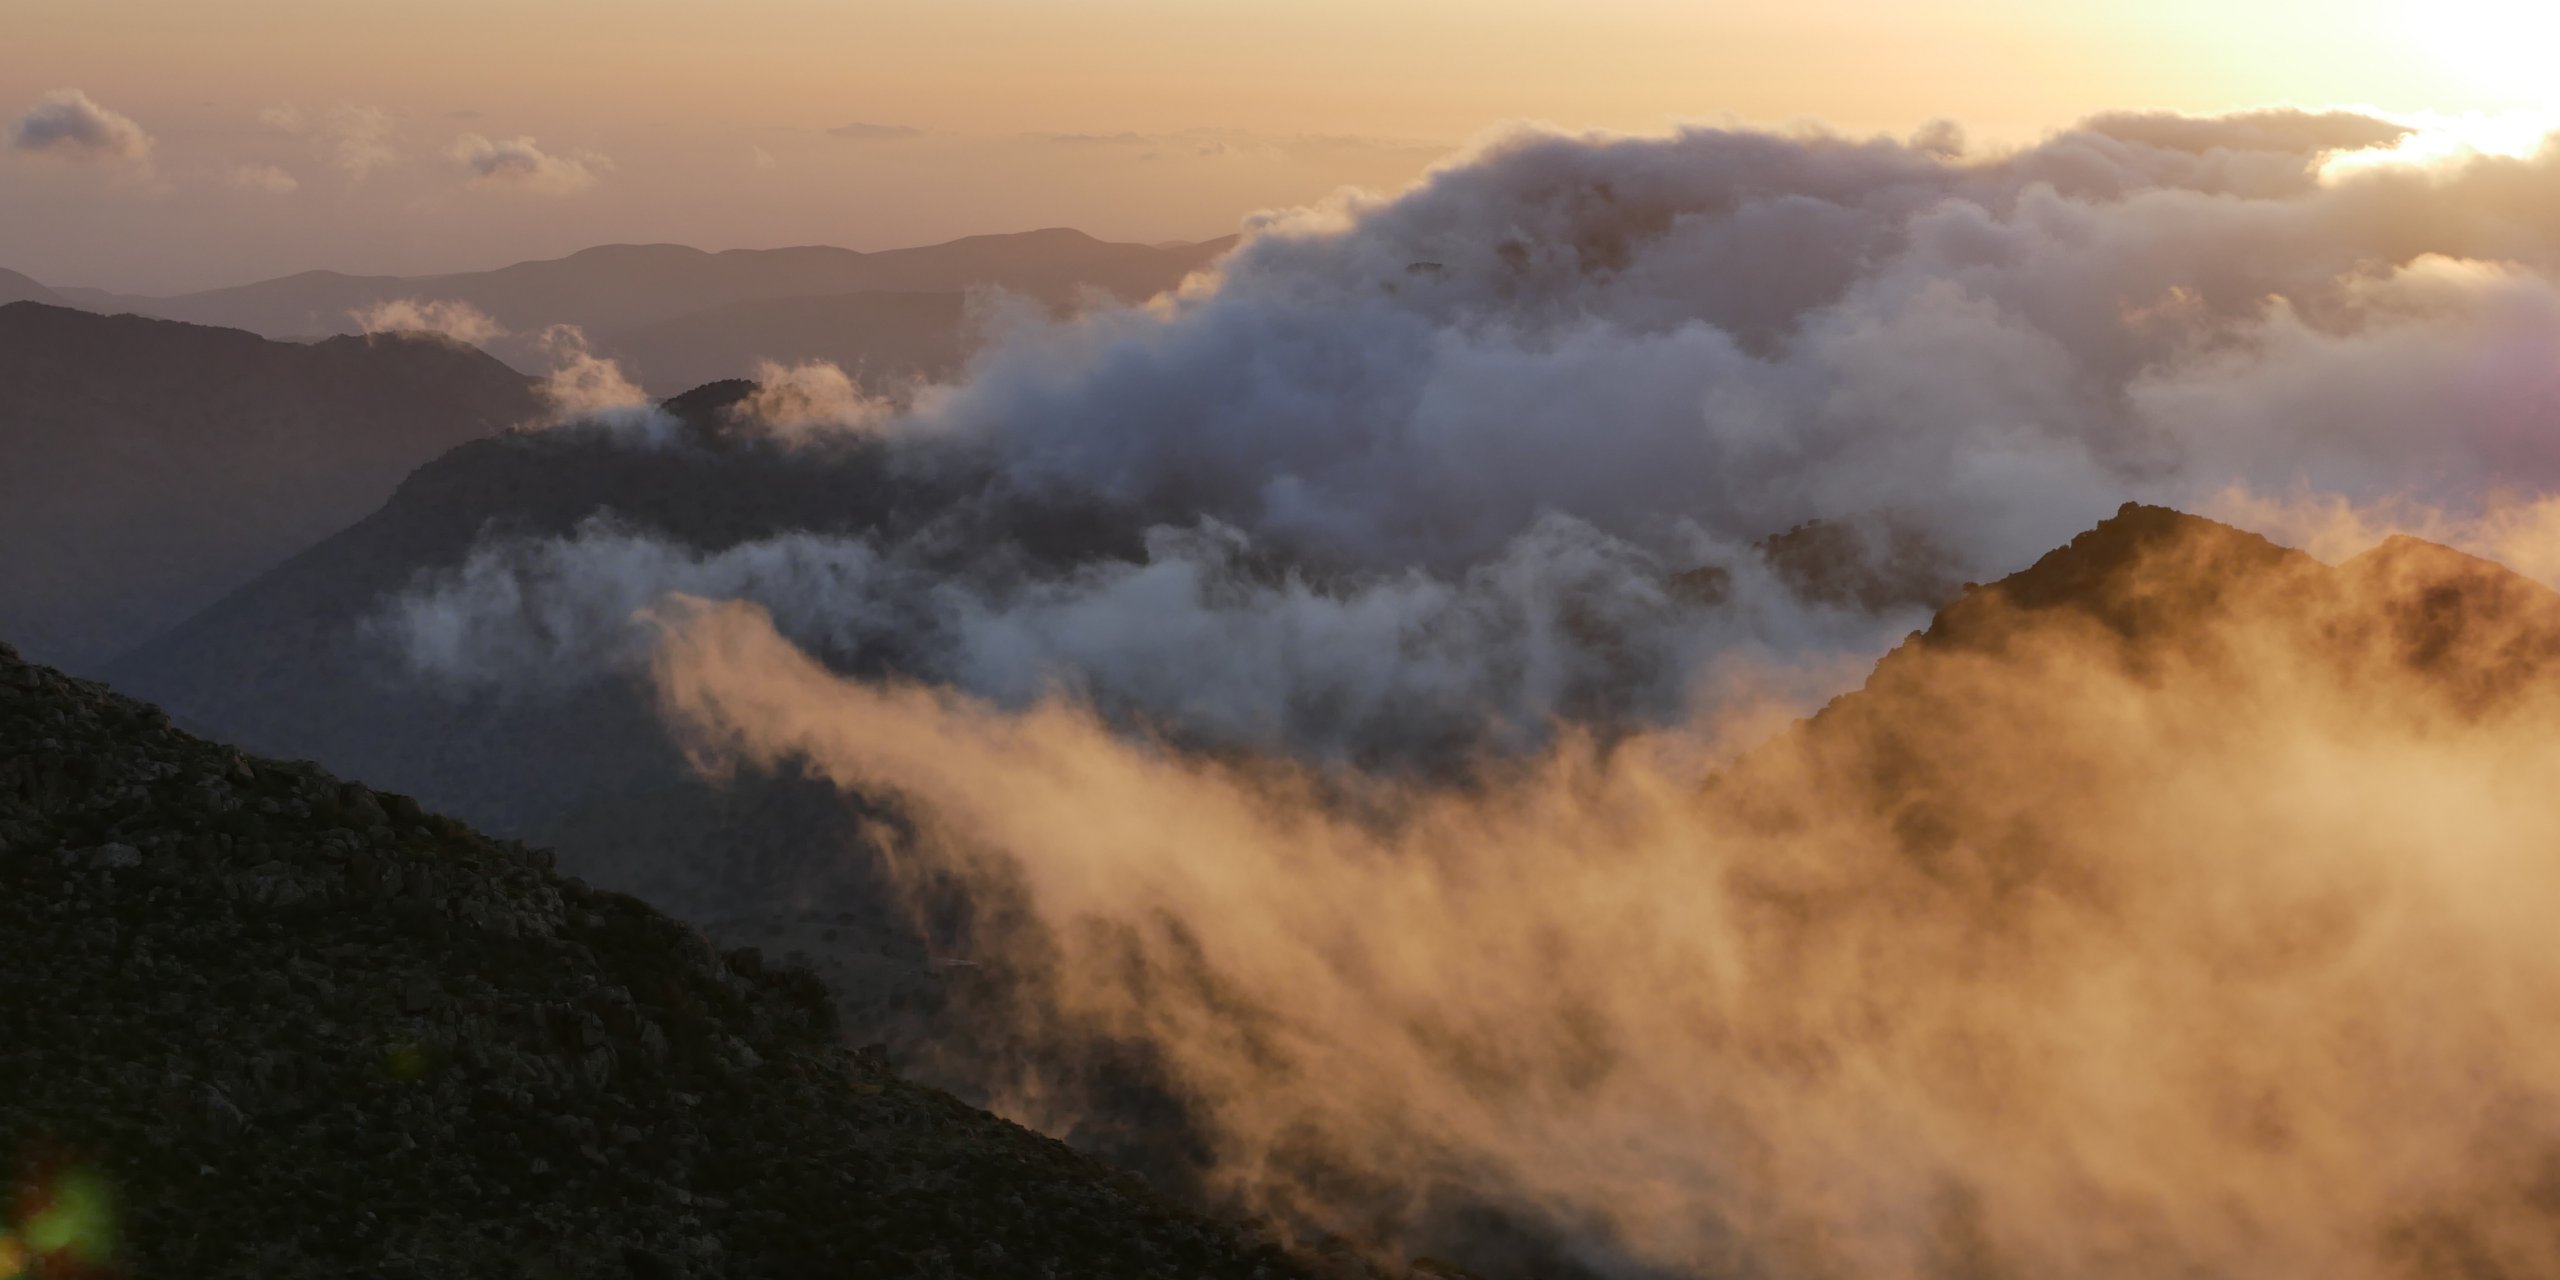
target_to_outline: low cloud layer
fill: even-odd
[[[77,89],[61,89],[46,94],[16,122],[11,131],[11,145],[18,151],[74,161],[113,161],[136,162],[148,159],[155,141],[135,120],[102,106]]]
[[[1168,530],[1152,547],[1238,547],[1207,575],[1182,558],[1101,565],[964,609],[923,608],[958,654],[1004,649],[1097,698],[1229,737],[1242,725],[1326,725],[1302,745],[1334,752],[1359,714],[1272,714],[1271,706],[1364,706],[1382,690],[1442,689],[1430,720],[1536,724],[1602,705],[1664,723],[1697,709],[1692,669],[1732,645],[1757,666],[1793,645],[1821,672],[1917,623],[1950,585],[2010,572],[2133,497],[2226,514],[2329,503],[2487,530],[2497,509],[2560,489],[2551,352],[2560,349],[2560,154],[2337,170],[2334,148],[2389,146],[2408,130],[2372,117],[2282,112],[2220,119],[2111,116],[2020,153],[1971,158],[1949,129],[1910,143],[1701,129],[1653,138],[1516,134],[1441,168],[1409,192],[1268,218],[1214,279],[1161,303],[1056,320],[1035,309],[994,312],[992,342],[962,378],[893,415],[857,390],[774,379],[797,438],[821,437],[830,411],[895,448],[972,451],[998,480],[983,501],[1080,494]],[[1612,587],[1565,590],[1510,618],[1571,654],[1559,668],[1490,644],[1465,678],[1435,677],[1441,610],[1489,579],[1592,583],[1581,558],[1620,567]],[[1664,613],[1683,640],[1648,640],[1664,582],[1695,570],[1734,586],[1721,607]],[[1842,562],[1788,585],[1770,541],[1808,526],[1830,531]],[[1598,700],[1560,669],[1644,670],[1648,705]],[[595,362],[570,362],[563,409],[637,397]],[[1018,667],[953,663],[935,672],[992,697],[1025,696]],[[1367,641],[1282,620],[1346,601],[1376,610]],[[1220,636],[1170,668],[1155,639]],[[426,605],[472,610],[487,600],[421,584]],[[1345,685],[1335,648],[1378,669]],[[498,615],[460,629],[493,636],[512,624]],[[1272,747],[1291,734],[1265,728],[1242,737]]]
[[[561,196],[588,189],[613,168],[610,158],[591,151],[556,153],[543,150],[535,138],[528,136],[494,140],[479,134],[466,134],[457,139],[449,153],[468,173],[473,186],[519,189]]]

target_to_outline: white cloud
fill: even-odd
[[[16,122],[12,132],[12,147],[21,151],[77,161],[142,161],[148,158],[155,141],[135,120],[102,106],[77,89],[61,89],[46,94]]]
[[[452,157],[470,173],[470,185],[486,187],[508,187],[554,194],[570,194],[591,186],[614,165],[608,157],[591,151],[557,154],[544,151],[531,135],[497,141],[476,133],[459,136],[451,150]]]
[[[367,333],[430,332],[468,345],[483,345],[507,334],[505,328],[472,304],[456,300],[397,299],[384,301],[349,312],[350,317]]]

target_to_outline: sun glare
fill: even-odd
[[[2553,69],[2560,56],[2560,5],[2548,0],[2427,0],[2399,4],[2399,24],[2415,51],[2438,62],[2466,88],[2523,107],[2549,107],[2560,103],[2560,88],[2555,88]]]

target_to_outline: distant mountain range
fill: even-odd
[[[19,302],[35,302],[58,306],[72,305],[60,295],[22,274],[0,268],[0,305]]]
[[[0,628],[32,658],[87,670],[208,605],[253,575],[376,508],[409,471],[456,445],[532,419],[541,407],[527,379],[475,348],[424,337],[338,338],[307,344],[276,342],[248,333],[128,315],[109,317],[34,301],[0,304]]]
[[[679,245],[609,245],[492,270],[425,276],[362,276],[317,270],[245,285],[163,297],[45,286],[0,272],[0,302],[16,287],[37,290],[26,296],[105,313],[129,313],[244,329],[273,338],[305,339],[364,331],[358,314],[391,301],[460,302],[483,313],[520,340],[489,342],[491,351],[526,371],[539,371],[543,357],[524,337],[556,324],[579,325],[598,349],[625,357],[642,383],[665,395],[712,378],[744,375],[757,358],[828,359],[888,376],[949,367],[963,341],[958,294],[988,285],[1065,306],[1086,290],[1137,301],[1173,287],[1233,247],[1235,237],[1170,247],[1107,242],[1072,229],[1054,228],[1013,234],[975,236],[935,245],[868,253],[823,246],[709,252]],[[879,294],[949,294],[938,301],[882,299]],[[705,333],[719,335],[714,348],[687,345]]]

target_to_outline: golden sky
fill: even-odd
[[[1341,184],[1393,186],[1483,131],[1513,120],[1652,131],[1683,121],[1818,122],[1853,132],[1900,132],[1946,117],[1983,142],[2023,142],[2099,110],[2353,104],[2401,112],[2487,112],[2544,106],[2555,6],[2483,0],[2081,0],[1012,0],[8,0],[0,17],[0,109],[13,119],[53,91],[75,89],[150,135],[148,155],[101,166],[22,152],[0,159],[0,180],[25,198],[0,203],[0,263],[50,281],[145,289],[203,286],[308,266],[411,271],[481,265],[614,239],[677,239],[710,247],[816,241],[872,247],[1065,222],[1113,238],[1149,240],[1221,235],[1252,209],[1313,199]],[[533,139],[514,168],[471,139]]]

